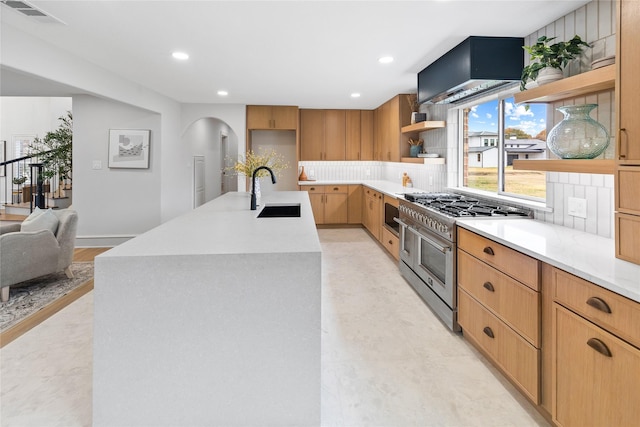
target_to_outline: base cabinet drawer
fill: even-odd
[[[558,304],[554,304],[554,311],[556,362],[553,368],[554,388],[553,409],[554,420],[558,425],[569,427],[575,426],[586,427],[614,426],[619,427],[638,426],[640,421],[640,350],[630,345]]]
[[[494,314],[505,322],[536,347],[540,347],[540,294],[532,289],[475,258],[460,249],[458,255],[458,282],[460,286]]]
[[[463,330],[463,335],[486,353],[492,360],[520,389],[535,404],[539,404],[539,351],[486,309],[460,287],[458,295],[458,321]]]
[[[458,227],[458,248],[463,250],[480,260],[495,267],[498,270],[514,278],[535,290],[539,292],[539,272],[540,266],[539,261],[517,251],[460,227]]]
[[[555,285],[553,289],[553,297],[555,301],[610,332],[640,348],[640,304],[596,285],[583,279],[557,269],[553,269]]]
[[[399,260],[399,239],[396,235],[391,232],[383,225],[381,236],[382,240],[382,244],[389,253],[397,260]]]

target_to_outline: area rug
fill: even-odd
[[[92,285],[94,270],[93,262],[74,262],[71,267],[75,277],[69,280],[63,271],[24,282],[10,289],[10,299],[6,302],[0,302],[0,331],[3,335],[11,329],[15,329],[19,323],[35,316],[38,312],[46,310],[48,306],[55,304],[59,306],[44,318],[48,317],[81,296],[89,290],[82,292],[76,292],[81,286]]]

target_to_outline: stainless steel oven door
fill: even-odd
[[[394,219],[399,225],[399,238],[400,246],[399,250],[400,254],[400,260],[406,264],[413,270],[416,263],[418,250],[417,245],[417,232],[402,220]]]
[[[452,308],[455,307],[455,248],[453,243],[445,240],[425,229],[420,229],[415,232],[417,239],[417,254],[415,254],[415,262],[413,269],[420,278],[445,302]]]

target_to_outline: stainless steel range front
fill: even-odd
[[[457,321],[456,236],[455,219],[465,217],[532,217],[531,211],[463,195],[454,193],[414,193],[405,195],[405,200],[400,199],[398,222],[400,226],[400,256],[399,267],[403,276],[421,297],[451,330],[461,331]]]

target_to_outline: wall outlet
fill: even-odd
[[[429,175],[429,186],[433,186],[434,184],[434,180],[433,175]]]
[[[93,160],[92,163],[92,169],[94,170],[98,170],[102,169],[102,161],[98,160]]]
[[[365,174],[367,177],[371,175],[370,169],[366,169],[365,172]]]
[[[587,218],[587,200],[582,198],[568,197],[568,215],[583,218]]]

